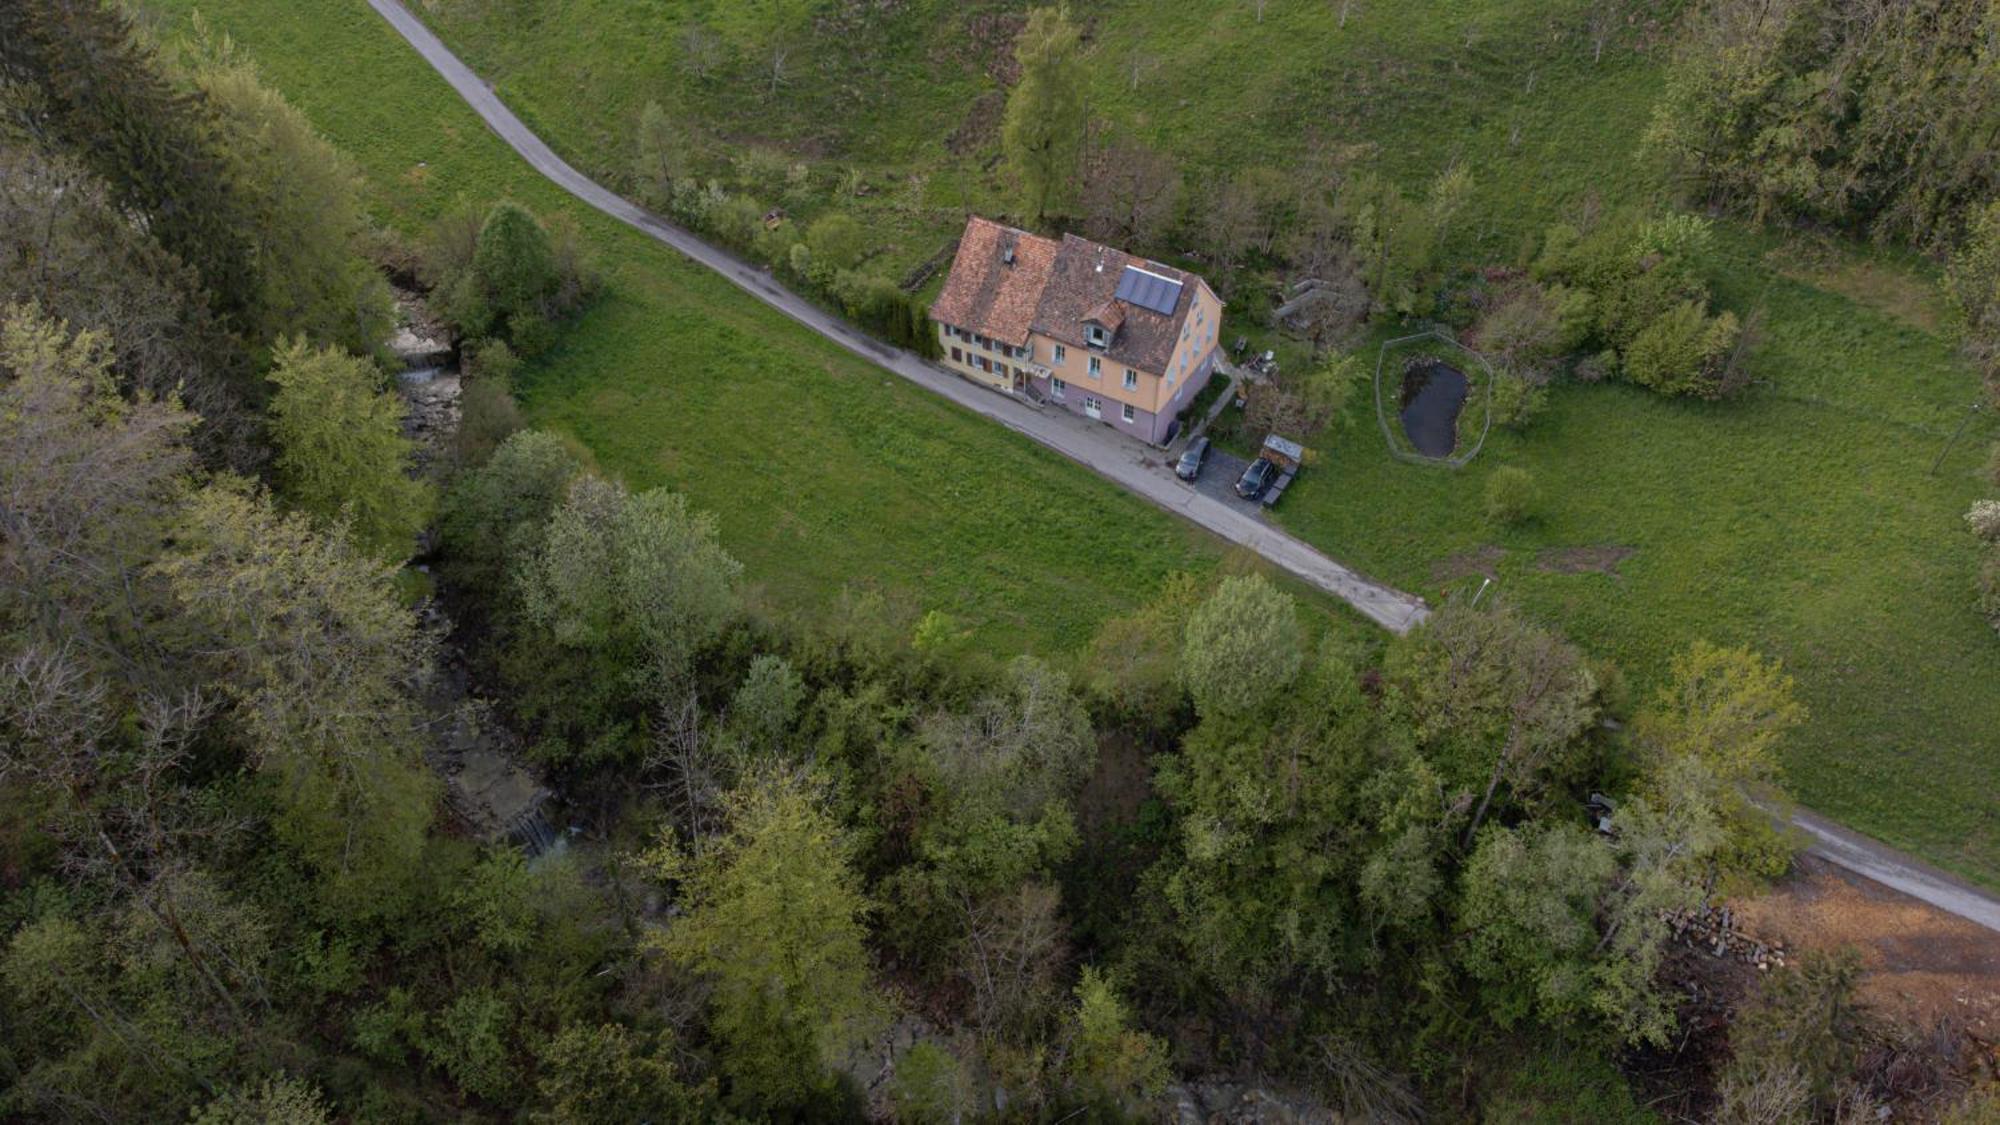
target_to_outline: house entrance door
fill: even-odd
[[[1084,401],[1084,412],[1090,419],[1101,419],[1102,405],[1101,400],[1093,396],[1085,396]]]

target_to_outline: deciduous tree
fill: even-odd
[[[1065,210],[1073,199],[1086,122],[1084,69],[1079,32],[1064,8],[1033,9],[1016,42],[1016,58],[1021,68],[1021,78],[1009,96],[1002,127],[1002,143],[1010,171],[1017,183],[1022,212],[1037,224]]]
[[[826,1068],[872,1026],[881,1005],[869,981],[862,920],[869,906],[849,865],[850,845],[802,780],[777,776],[755,778],[730,795],[728,832],[712,842],[663,840],[648,858],[655,873],[678,884],[689,913],[652,940],[671,960],[708,976],[714,983],[711,1025],[724,1044],[724,1068],[732,1080],[731,1099],[746,1108],[774,1110],[801,1105],[829,1084]]]
[[[1182,660],[1182,676],[1203,717],[1244,715],[1266,704],[1297,674],[1304,657],[1302,635],[1292,599],[1259,575],[1230,577],[1189,617]]]
[[[432,504],[430,488],[409,474],[414,446],[402,431],[403,404],[397,395],[380,387],[380,375],[370,362],[328,347],[312,348],[301,338],[280,344],[270,378],[278,389],[271,403],[272,435],[278,447],[279,491],[288,504],[308,514],[323,531],[344,525],[359,546],[382,557],[401,560],[414,551],[416,533],[428,522]]]

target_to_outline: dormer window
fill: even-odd
[[[1089,346],[1097,348],[1104,348],[1108,346],[1109,340],[1109,335],[1105,328],[1096,324],[1086,324],[1085,329],[1086,340]]]

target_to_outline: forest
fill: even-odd
[[[1857,956],[1813,951],[1761,979],[1721,981],[1683,937],[1686,919],[1784,875],[1799,844],[1766,811],[1785,802],[1785,753],[1812,716],[1787,664],[1747,644],[1694,638],[1643,683],[1508,595],[1448,598],[1408,636],[1381,637],[1243,555],[1195,554],[1066,644],[1000,646],[948,609],[912,606],[858,577],[800,609],[773,553],[740,559],[723,513],[616,463],[545,413],[537,393],[634,282],[594,230],[534,197],[460,190],[419,225],[384,219],[368,175],[228,33],[198,17],[173,26],[102,0],[20,0],[0,8],[0,1002],[0,1116],[19,1121],[375,1122],[1138,1121],[1186,1119],[1331,1121],[1994,1121],[2000,1101],[1962,1030],[1900,1025],[1860,1004]],[[1898,126],[1839,116],[1786,174],[1752,158],[1793,103],[1701,77],[1749,36],[1765,69],[1875,75],[1883,105],[1908,95],[1877,52],[1928,34],[1829,44],[1790,24],[1741,29],[1726,4],[1713,24],[1697,16],[1651,135],[1679,189],[1731,208],[1925,243],[1975,365],[2000,314],[2000,223],[1967,134],[1994,109],[1973,95],[1939,134],[1967,167],[1919,184],[1935,153],[1883,150]],[[1697,273],[1699,222],[1638,214],[1543,234],[1482,335],[1535,392],[1593,361],[1652,395],[1724,400],[1742,392],[1735,321]],[[822,222],[782,252],[800,281],[891,340],[919,334],[908,294],[856,274],[855,232]],[[448,760],[469,740],[495,745],[551,794],[551,822],[482,827],[456,797]],[[414,433],[391,341],[416,307],[448,338],[466,390],[448,433]],[[1382,247],[1359,276],[1370,317],[1431,315],[1447,271]],[[1364,246],[1373,203],[1446,222],[1462,189],[1444,175],[1420,198],[1383,185],[1324,218],[1330,257]],[[1060,210],[1061,178],[1025,176],[1022,221]],[[1337,414],[1338,375],[1281,407]],[[1025,24],[1060,56],[1064,16],[1043,10]],[[665,208],[705,192],[682,174],[654,182]],[[1034,114],[1009,108],[1010,149]],[[1683,127],[1707,113],[1741,130]]]

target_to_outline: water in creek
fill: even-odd
[[[1469,382],[1463,373],[1436,360],[1426,360],[1405,369],[1401,397],[1401,422],[1412,445],[1419,453],[1429,457],[1447,457],[1456,446],[1457,421],[1468,395]]]

